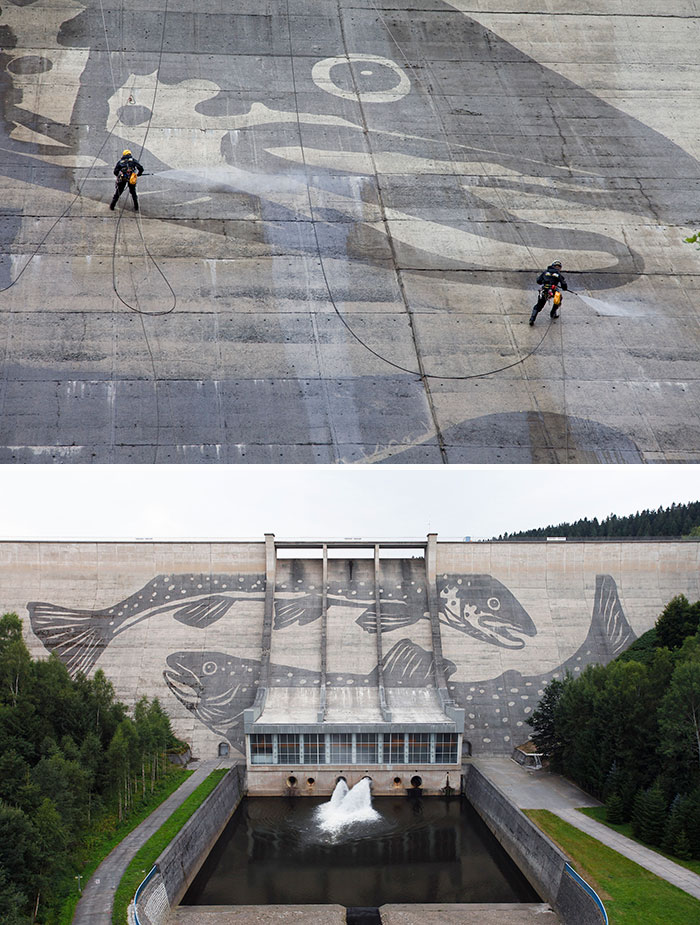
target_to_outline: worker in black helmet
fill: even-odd
[[[137,177],[143,173],[143,167],[132,155],[130,149],[125,149],[120,159],[117,163],[113,171],[116,178],[115,193],[109,208],[114,211],[117,201],[127,185],[128,185],[133,202],[135,211],[138,212],[139,208],[136,190],[136,183]]]
[[[536,319],[538,314],[545,305],[553,286],[558,289],[568,290],[568,285],[561,271],[562,265],[561,261],[556,260],[547,267],[538,277],[536,281],[541,288],[537,302],[533,308],[529,321],[530,326],[534,325]],[[561,294],[559,292],[559,300],[555,299],[550,314],[550,318],[557,318],[560,299]]]

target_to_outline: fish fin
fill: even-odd
[[[368,633],[373,634],[377,634],[377,614],[372,610],[366,610],[356,619],[355,623]]]
[[[275,602],[275,610],[274,629],[282,629],[294,624],[304,625],[315,620],[320,619],[321,615],[320,607],[316,613],[309,606],[311,602],[309,595],[293,600]]]
[[[397,629],[401,629],[414,624],[420,618],[411,613],[403,602],[381,603],[381,633],[390,632]],[[378,621],[376,611],[372,609],[368,609],[361,614],[355,622],[363,629],[370,634],[376,634]]]
[[[433,654],[405,637],[397,642],[386,655],[382,661],[384,682],[387,687],[396,687],[401,686],[408,687],[423,686],[427,683],[434,685]]]
[[[236,601],[232,599],[215,595],[211,597],[184,604],[175,611],[173,615],[178,622],[191,627],[206,628],[222,618]]]
[[[616,581],[609,575],[596,575],[596,591],[592,620],[600,623],[609,657],[614,658],[630,645],[637,637],[626,618],[620,601]]]
[[[94,666],[115,633],[103,624],[105,619],[93,611],[74,610],[43,602],[30,602],[27,606],[33,631],[49,651],[54,652],[67,667],[69,673],[73,678],[79,671],[87,675]]]

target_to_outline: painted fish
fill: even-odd
[[[205,628],[219,620],[239,601],[264,600],[265,576],[260,574],[175,574],[159,575],[133,594],[110,607],[92,610],[74,609],[50,603],[33,601],[27,604],[32,629],[48,650],[56,653],[74,676],[78,671],[88,674],[104,650],[116,636],[141,622],[157,615],[170,614],[178,623],[195,628]]]
[[[525,644],[524,636],[535,636],[537,630],[526,611],[513,595],[501,582],[489,575],[443,575],[438,580],[440,622],[450,628],[473,636],[483,641],[506,648],[522,648]],[[380,601],[380,621],[378,621],[374,597],[365,586],[350,581],[346,592],[328,595],[328,608],[334,605],[361,608],[362,612],[355,621],[366,632],[376,635],[378,622],[381,622],[381,632],[386,633],[405,628],[429,617],[425,585],[404,579],[390,590],[384,587]],[[319,592],[276,603],[275,630],[297,623],[303,625],[322,618],[322,599]]]
[[[575,677],[590,663],[605,664],[622,652],[635,640],[636,636],[625,615],[620,601],[616,583],[611,575],[596,575],[596,589],[591,623],[586,638],[576,652],[555,669],[536,675],[524,675],[516,670],[509,670],[495,678],[476,681],[448,681],[448,690],[457,704],[465,709],[466,716],[465,739],[471,741],[474,751],[510,754],[514,746],[529,739],[530,727],[525,723],[536,707],[546,685],[554,678],[560,679],[568,674]]]
[[[2,5],[8,90],[1,145],[13,155],[4,159],[7,174],[70,190],[71,175],[54,167],[88,167],[97,156],[110,180],[104,145],[111,135],[114,148],[147,146],[141,159],[150,167],[182,172],[180,181],[210,192],[207,218],[227,217],[232,195],[261,202],[269,219],[268,240],[290,233],[287,223],[309,204],[289,204],[289,177],[312,189],[317,216],[328,219],[322,238],[341,235],[352,259],[369,261],[367,244],[387,238],[381,221],[368,219],[353,229],[336,227],[374,194],[374,171],[390,179],[383,193],[393,221],[392,236],[407,260],[432,252],[451,268],[498,267],[503,284],[520,288],[517,270],[543,265],[553,250],[572,266],[576,252],[585,251],[599,288],[622,285],[638,275],[643,264],[627,244],[603,233],[533,220],[532,211],[580,206],[659,218],[644,188],[607,178],[610,161],[632,163],[651,154],[657,162],[673,164],[674,177],[698,179],[699,163],[669,139],[535,60],[450,4],[434,0],[428,13],[382,17],[374,9],[342,11],[356,51],[346,55],[338,15],[318,16],[314,30],[289,26],[285,1],[267,3],[265,17],[248,17],[239,29],[235,13],[216,16],[217,29],[198,10],[178,15],[180,43],[169,33],[168,54],[153,71],[164,23],[161,9],[142,10],[139,33],[152,36],[140,73],[128,73],[128,59],[113,52],[114,68],[121,82],[105,107],[96,103],[91,88],[105,83],[103,46],[96,47],[88,3],[71,0],[39,27],[15,4]],[[415,176],[427,189],[433,176],[464,176],[462,219],[422,220],[414,201]],[[63,68],[73,76],[60,107],[39,91],[50,67],[59,78]],[[109,9],[104,23],[107,36],[121,33],[124,26]],[[51,58],[39,59],[24,52],[50,40]],[[296,67],[293,86],[279,64],[293,52]],[[293,245],[287,237],[285,244],[302,252],[310,248],[301,238]],[[448,52],[454,64],[450,69],[436,65]],[[459,95],[449,85],[458,67]],[[187,54],[197,58],[194,78]],[[90,124],[91,133],[78,132],[79,124]],[[606,126],[603,142],[594,126]],[[225,234],[210,222],[209,233]],[[102,200],[104,192],[82,192]],[[476,276],[469,283],[493,284]],[[405,194],[402,178],[411,178]]]
[[[501,582],[489,575],[475,575],[443,574],[438,578],[439,616],[441,624],[472,636],[476,639],[509,649],[519,649],[525,646],[524,636],[531,637],[537,635],[537,630],[529,615],[515,597]]]
[[[259,660],[244,659],[214,651],[197,652],[181,651],[168,655],[163,675],[165,682],[176,698],[206,726],[217,734],[226,738],[236,747],[243,749],[242,712],[253,704],[258,686],[261,664]]]
[[[253,704],[259,683],[261,660],[247,659],[216,651],[179,651],[168,656],[163,674],[164,680],[174,696],[206,726],[219,735],[226,737],[235,747],[243,748],[243,711]],[[393,646],[383,659],[383,679],[386,687],[423,687],[434,682],[433,655],[407,639],[402,639]],[[269,684],[271,688],[312,687],[320,685],[320,672],[285,665],[271,664]],[[378,671],[376,667],[366,675],[347,673],[342,675],[328,674],[327,686],[376,686],[378,682]]]
[[[561,677],[568,672],[574,675],[591,662],[606,663],[630,645],[636,637],[624,614],[614,579],[609,575],[598,575],[591,623],[586,638],[577,651],[557,668],[539,675],[525,676],[516,670],[510,670],[495,678],[469,681],[451,681],[458,668],[452,660],[443,659],[445,679],[455,704],[465,709],[467,716],[466,740],[474,740],[476,749],[486,744],[486,750],[509,752],[513,746],[513,736],[521,728],[523,740],[527,738],[525,721],[536,705],[545,685],[554,677]],[[253,704],[259,681],[261,662],[218,652],[185,651],[168,656],[164,679],[172,692],[207,728],[229,739],[236,748],[243,749],[243,710]],[[382,675],[385,688],[421,688],[435,684],[434,654],[405,637],[397,642],[382,659]],[[311,687],[320,685],[320,672],[274,663],[269,666],[270,688]],[[328,673],[328,687],[377,687],[379,674],[377,667],[366,675]]]

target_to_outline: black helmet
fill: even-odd
[[[562,264],[561,261],[557,260],[550,264],[550,267],[557,267],[560,269],[562,268]]]

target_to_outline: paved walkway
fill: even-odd
[[[700,876],[577,811],[577,807],[602,805],[575,786],[557,775],[544,771],[531,771],[523,768],[510,759],[493,758],[489,759],[472,759],[472,763],[509,797],[519,808],[546,809],[653,873],[683,890],[696,898],[700,899]]]
[[[194,773],[166,800],[155,810],[135,829],[120,842],[100,865],[87,883],[73,919],[73,925],[111,925],[112,908],[114,895],[125,870],[136,852],[160,827],[166,820],[203,781],[214,769],[232,766],[230,760],[214,759],[191,764],[189,768],[194,768]]]

